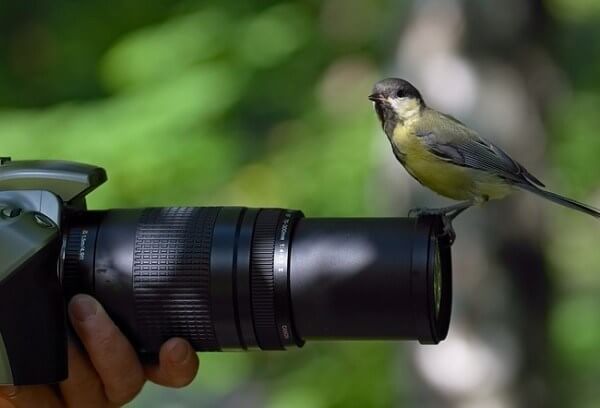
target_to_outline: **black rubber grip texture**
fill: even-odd
[[[136,231],[133,272],[133,286],[136,309],[138,329],[144,339],[143,343],[151,346],[149,352],[156,352],[164,341],[172,337],[183,337],[189,340],[194,348],[199,351],[221,350],[215,335],[210,306],[210,256],[213,231],[219,208],[215,207],[201,208],[152,208],[144,210]]]
[[[251,291],[255,330],[258,344],[262,350],[279,350],[284,348],[281,343],[277,329],[275,302],[275,289],[273,263],[274,259],[274,250],[278,220],[281,215],[281,210],[266,209],[260,211],[256,221],[252,245],[251,264]]]
[[[67,300],[69,299],[80,291],[83,285],[83,275],[80,268],[80,252],[81,248],[82,232],[81,228],[71,228],[68,232],[64,246],[64,261],[62,267],[62,278],[61,282],[64,294]]]

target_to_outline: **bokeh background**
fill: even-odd
[[[600,2],[588,0],[443,0],[171,1],[0,1],[0,153],[19,159],[65,159],[99,164],[108,170],[110,181],[88,199],[92,208],[182,205],[280,206],[303,209],[308,216],[403,216],[411,206],[447,203],[411,180],[394,159],[366,97],[377,78],[401,75],[419,87],[430,105],[458,117],[507,150],[555,190],[600,207]],[[188,389],[172,391],[149,385],[130,407],[518,407],[545,406],[594,407],[600,405],[600,224],[595,220],[520,193],[507,200],[467,212],[456,224],[454,316],[448,340],[439,346],[359,342],[351,343],[307,344],[303,350],[280,353],[233,353],[201,355],[201,373]]]

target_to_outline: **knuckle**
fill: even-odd
[[[95,375],[74,375],[70,376],[68,381],[72,384],[72,387],[78,389],[83,390],[87,393],[95,394],[99,391],[103,390],[103,384],[99,376]]]
[[[110,374],[108,372],[103,376],[105,392],[109,401],[118,404],[124,404],[132,400],[141,390],[145,382],[145,377],[141,368],[142,367],[134,367],[127,365],[120,365],[119,370],[111,370]]]
[[[96,349],[100,352],[105,353],[111,356],[116,350],[116,341],[118,333],[116,328],[114,325],[110,325],[102,330],[97,331],[90,341],[94,343],[94,349]]]
[[[11,398],[16,397],[20,390],[19,387],[18,387],[11,385],[4,385],[0,387],[0,393],[7,397]]]

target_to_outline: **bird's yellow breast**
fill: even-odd
[[[406,169],[417,181],[441,195],[457,200],[467,200],[484,198],[501,198],[510,192],[510,187],[503,183],[498,178],[480,171],[471,169],[447,162],[437,157],[426,148],[411,128],[410,123],[403,125],[398,125],[394,132],[392,141],[403,157],[403,164]]]

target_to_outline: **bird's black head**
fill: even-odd
[[[426,105],[419,91],[411,84],[405,80],[397,78],[388,78],[380,81],[375,84],[369,99],[374,102],[374,107],[384,129],[388,134],[399,121],[402,122],[421,110],[420,109]]]
[[[422,103],[423,101],[420,93],[412,84],[405,80],[397,78],[386,78],[376,83],[372,89],[372,93],[368,98],[374,101],[380,101],[381,99],[406,98],[412,98],[416,99]]]

